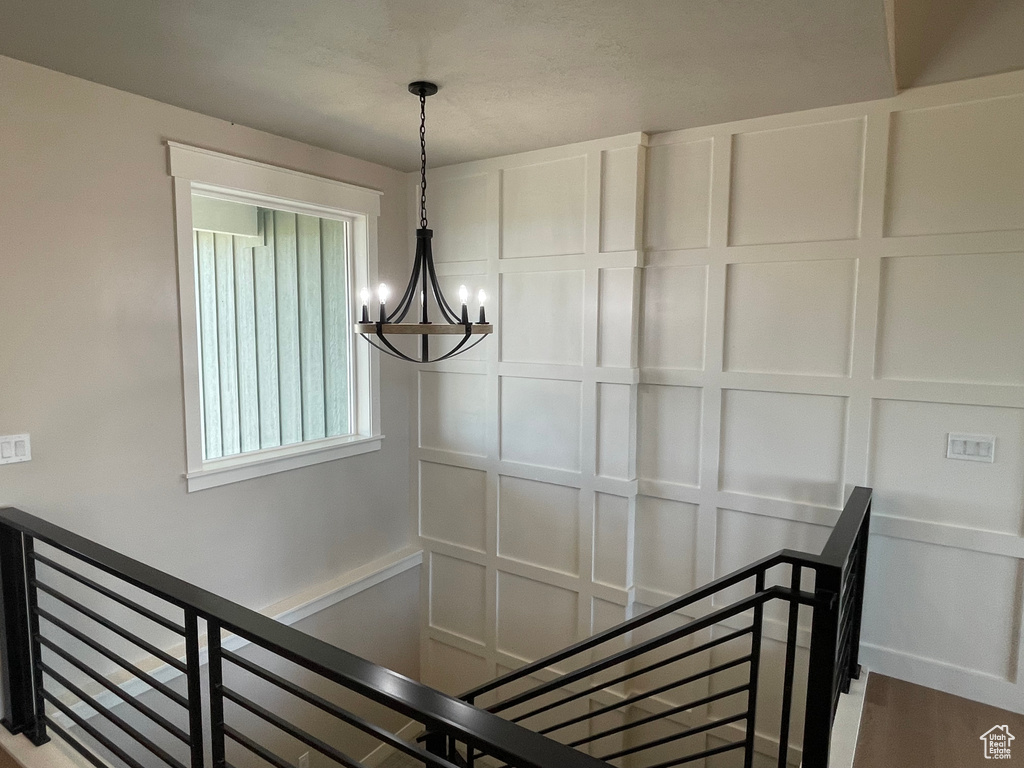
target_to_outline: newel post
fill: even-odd
[[[802,763],[805,768],[827,768],[829,760],[835,689],[839,623],[839,605],[842,570],[836,566],[822,565],[816,569],[815,594],[809,655]]]
[[[34,692],[31,627],[29,619],[26,543],[22,533],[7,525],[0,523],[0,673],[2,677],[3,715],[0,721],[7,730],[15,734],[28,732],[31,736],[39,732]]]

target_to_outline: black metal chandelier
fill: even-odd
[[[429,82],[416,81],[408,86],[410,92],[420,97],[420,144],[421,150],[420,225],[416,232],[415,262],[408,285],[396,308],[389,313],[386,305],[391,292],[383,282],[378,288],[379,312],[377,322],[371,321],[369,311],[370,291],[364,287],[361,294],[362,302],[361,314],[354,330],[377,349],[400,359],[417,363],[439,362],[471,349],[493,331],[493,326],[487,323],[484,306],[486,295],[482,289],[478,293],[479,317],[477,322],[470,322],[467,302],[470,294],[465,286],[458,288],[462,312],[456,313],[445,298],[438,282],[431,249],[432,230],[428,228],[426,212],[426,187],[425,101],[427,96],[437,93],[438,86]],[[406,354],[388,336],[419,335],[419,357]],[[455,336],[456,342],[452,348],[431,358],[430,336]],[[404,322],[414,305],[417,293],[420,300],[419,322]],[[441,316],[441,322],[431,322],[429,308],[432,299]]]

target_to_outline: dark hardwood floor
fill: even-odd
[[[1024,716],[959,697],[873,673],[868,681],[854,768],[992,768],[999,765],[1008,768],[1024,768]],[[996,725],[1005,725],[1016,739],[1010,743],[1011,755],[1010,759],[986,759],[981,736]]]

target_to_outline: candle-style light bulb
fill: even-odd
[[[469,323],[468,316],[468,309],[467,305],[468,297],[468,288],[464,285],[460,285],[458,291],[461,304],[461,321],[464,325]]]
[[[486,323],[485,311],[486,293],[483,289],[480,289],[477,296],[479,307],[479,319],[478,321],[481,325]]]
[[[370,290],[364,286],[360,292],[360,296],[362,304],[361,319],[360,323],[369,323],[368,310],[368,306],[371,294]]]
[[[383,283],[381,283],[378,288],[378,296],[380,303],[380,318],[378,322],[385,323],[387,315],[386,310],[386,301],[390,294],[388,287]]]

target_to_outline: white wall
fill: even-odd
[[[408,368],[382,363],[382,413],[385,438],[383,451],[189,494],[185,491],[185,443],[172,180],[168,173],[165,140],[170,139],[383,190],[379,248],[382,272],[393,280],[405,270],[405,176],[395,171],[0,57],[0,374],[0,434],[31,432],[33,461],[0,467],[0,504],[17,506],[248,606],[261,609],[404,546],[414,538],[408,512]]]
[[[425,593],[424,678],[453,693],[620,620],[629,610],[657,604],[783,547],[819,550],[852,485],[876,487],[862,659],[875,670],[1022,712],[1021,612],[1024,504],[1024,72],[904,92],[892,99],[645,137],[633,136],[439,169],[430,176],[438,257],[451,283],[482,280],[499,289],[498,333],[477,355],[420,371],[419,509],[430,580]],[[996,435],[996,462],[991,464],[945,460],[948,431]],[[642,250],[634,218],[644,213]]]

